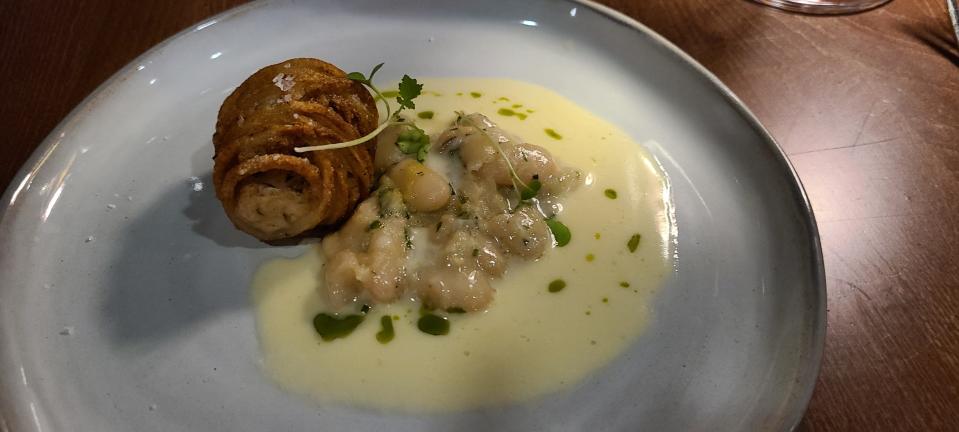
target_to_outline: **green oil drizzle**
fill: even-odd
[[[606,189],[604,192],[605,196],[610,199],[617,199],[618,195],[617,191],[613,189]]]
[[[474,92],[470,92],[470,96],[474,98],[478,98],[482,97],[482,93],[473,91]]]
[[[513,104],[512,107],[512,108],[516,109],[514,108],[520,108],[524,105],[520,104]]]
[[[497,113],[504,116],[515,116],[521,120],[525,120],[527,118],[527,114],[521,113],[508,108],[500,108]]]
[[[313,322],[314,328],[324,341],[331,341],[336,339],[345,337],[352,333],[365,319],[365,315],[348,315],[339,317],[325,313],[319,313],[314,317]]]
[[[381,325],[381,330],[376,333],[376,340],[382,344],[386,344],[393,340],[395,336],[395,333],[392,321],[393,321],[389,315],[382,316],[380,321]]]
[[[595,259],[595,255],[591,253],[589,253],[585,256],[585,260],[588,262],[593,262]]]
[[[548,288],[548,292],[552,293],[556,293],[562,291],[566,286],[566,282],[561,279],[557,279],[549,283]]]
[[[549,136],[557,140],[561,140],[562,136],[553,129],[551,128],[547,128],[543,131]]]
[[[630,286],[629,282],[624,281],[619,283],[619,286],[623,288],[629,288]]]
[[[435,116],[433,111],[422,111],[424,112],[420,112],[416,115],[421,119],[431,119]]]
[[[425,333],[436,336],[448,334],[450,328],[448,318],[426,312],[417,320],[417,326],[419,330]]]
[[[634,234],[629,240],[627,243],[627,247],[630,252],[632,253],[636,251],[639,245],[641,239],[641,235],[639,234]]]
[[[389,90],[381,92],[381,95],[386,98],[393,98],[399,96],[399,91]]]

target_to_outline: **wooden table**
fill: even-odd
[[[827,346],[817,387],[801,430],[956,430],[959,426],[959,54],[942,0],[898,0],[879,10],[848,17],[815,17],[787,14],[741,0],[606,0],[609,5],[638,19],[677,44],[718,76],[751,108],[784,148],[802,178],[818,218],[829,285]],[[8,184],[19,167],[50,130],[96,86],[137,55],[181,29],[243,1],[239,0],[108,0],[77,2],[50,0],[5,0],[0,3],[0,186]]]

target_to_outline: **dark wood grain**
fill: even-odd
[[[829,282],[827,343],[822,372],[802,430],[956,430],[959,413],[959,165],[959,51],[952,36],[944,3],[938,0],[898,0],[878,10],[847,17],[816,17],[788,14],[740,0],[606,0],[609,5],[640,20],[681,47],[718,76],[742,98],[784,147],[806,186],[819,221]],[[131,59],[177,31],[242,1],[238,0],[61,1],[7,0],[0,2],[0,173],[0,185],[5,185],[44,136],[88,93]]]

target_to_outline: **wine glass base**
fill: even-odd
[[[789,11],[811,14],[824,15],[848,14],[860,12],[875,8],[887,3],[892,0],[753,0],[759,3]]]

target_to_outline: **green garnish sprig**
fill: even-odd
[[[425,131],[408,122],[404,122],[398,115],[405,109],[415,109],[414,99],[421,94],[423,85],[418,83],[417,80],[407,75],[403,76],[398,86],[398,91],[395,100],[400,107],[394,112],[389,101],[377,87],[373,84],[372,80],[376,72],[382,67],[384,62],[374,66],[368,77],[360,72],[349,72],[346,77],[367,87],[375,94],[375,99],[382,100],[386,109],[386,118],[371,132],[359,138],[345,142],[303,147],[295,147],[294,150],[299,153],[346,148],[362,144],[373,138],[389,126],[399,124],[405,125],[409,129],[418,133],[415,146],[411,146],[408,139],[406,144],[399,148],[406,154],[415,154],[421,162],[429,148],[428,136],[424,147],[420,135],[425,136]],[[396,143],[400,147],[400,140]]]
[[[506,164],[509,171],[514,189],[522,201],[528,201],[536,196],[543,185],[535,174],[529,183],[523,182],[516,171],[507,155],[502,148],[499,141],[489,134],[486,129],[469,118],[462,112],[456,112],[458,121],[465,121],[468,125],[477,129],[496,149],[498,153]]]

